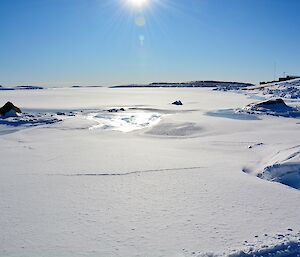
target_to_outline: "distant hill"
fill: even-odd
[[[148,84],[137,84],[127,85],[113,86],[110,88],[203,88],[207,87],[212,88],[218,88],[221,90],[222,88],[227,89],[235,89],[249,87],[254,86],[253,84],[249,83],[235,82],[215,81],[193,81],[189,82],[176,82],[172,83],[168,82],[156,82]]]
[[[22,86],[10,87],[6,87],[0,86],[0,90],[4,90],[2,91],[9,90],[40,90],[44,89],[43,87],[39,86],[35,86],[25,85],[27,86]]]

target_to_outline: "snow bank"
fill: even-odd
[[[247,251],[243,251],[236,253],[228,255],[228,257],[299,257],[300,255],[300,243],[298,242],[286,242],[270,247],[264,246],[264,248],[256,250],[252,249],[251,249]]]
[[[292,187],[298,189],[300,189],[300,163],[290,163],[286,164],[282,163],[283,164],[276,164],[269,166],[265,167],[262,173],[258,173],[258,175],[257,176],[263,179],[270,180],[268,181],[278,182]]]
[[[294,147],[278,151],[275,155],[270,156],[264,161],[253,171],[245,169],[244,171],[247,173],[254,173],[258,177],[269,181],[281,183],[296,189],[300,189],[300,146],[296,146],[298,147]]]
[[[255,94],[261,96],[269,98],[276,98],[281,97],[279,98],[294,99],[299,99],[300,97],[300,79],[293,79],[295,80],[291,80],[282,82],[278,82],[250,88],[248,88],[247,93],[251,94]]]
[[[25,127],[38,126],[42,125],[51,124],[61,121],[61,119],[59,119],[53,115],[48,113],[42,113],[34,114],[22,113],[24,114],[15,115],[11,115],[4,117],[0,118],[0,125],[3,125],[15,127]]]
[[[236,250],[232,249],[228,249],[228,250],[221,253],[215,252],[207,253],[203,253],[200,251],[193,251],[188,254],[183,256],[206,257],[300,257],[300,239],[299,235],[292,235],[288,233],[286,235],[278,233],[275,237],[268,236],[266,233],[264,237],[270,239],[269,245],[265,244],[261,241],[257,241],[251,243],[247,241],[244,242],[244,249]],[[280,238],[280,241],[273,241],[274,238]],[[288,231],[292,231],[290,228]]]
[[[299,117],[300,115],[300,110],[297,108],[286,105],[284,101],[283,100],[279,98],[279,99],[270,100],[253,103],[252,103],[241,109],[237,109],[236,112],[239,113],[257,114],[259,115],[263,114],[268,115],[278,116],[289,117]]]

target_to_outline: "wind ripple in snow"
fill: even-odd
[[[172,123],[164,123],[154,127],[146,133],[148,134],[156,136],[173,137],[192,137],[198,135],[203,130],[200,126],[195,123],[178,123],[180,124]]]
[[[121,172],[115,173],[111,173],[113,172],[107,173],[85,173],[67,174],[50,174],[48,175],[55,176],[122,176],[137,175],[145,173],[149,173],[164,172],[173,171],[192,170],[200,169],[205,168],[200,166],[198,167],[193,167],[175,168],[156,169],[142,170],[140,170],[128,172],[120,173]]]

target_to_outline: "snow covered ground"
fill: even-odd
[[[20,118],[0,119],[0,145],[1,149],[0,170],[0,256],[14,257],[91,256],[151,257],[230,256],[300,256],[300,194],[299,190],[300,156],[300,119],[265,115],[232,112],[257,100],[246,95],[198,88],[63,88],[61,89],[0,91],[0,104],[11,101],[26,113]],[[183,107],[170,104],[179,98],[183,103]],[[111,108],[124,108],[124,111],[108,112]],[[297,99],[286,104],[299,105]]]
[[[271,83],[253,87],[249,87],[252,88],[246,93],[251,94],[259,95],[265,97],[273,97],[278,98],[278,97],[282,98],[295,99],[299,99],[300,97],[300,79],[295,79],[291,80],[280,82]]]

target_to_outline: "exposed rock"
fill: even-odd
[[[22,113],[21,109],[17,107],[12,103],[11,102],[7,102],[4,106],[0,108],[0,116],[9,117],[13,117],[18,116],[18,113]]]
[[[125,109],[124,108],[116,109],[118,108],[115,108],[111,109],[107,110],[107,111],[112,113],[121,111],[125,111]]]
[[[281,104],[286,105],[284,101],[282,100],[284,99],[279,98],[277,99],[273,99],[264,101],[257,103],[256,102],[256,106],[260,106],[269,105]]]
[[[279,99],[273,99],[250,104],[245,107],[245,109],[249,110],[258,111],[273,111],[281,113],[286,112],[293,111],[293,108],[287,105],[286,104],[281,98],[277,98]]]
[[[241,109],[237,109],[236,112],[239,113],[246,113],[251,114],[262,115],[260,114],[269,115],[287,117],[299,117],[300,115],[300,109],[297,107],[288,106],[283,100],[279,98],[279,99],[268,100],[259,102],[252,103]]]
[[[179,100],[176,101],[171,104],[176,105],[183,105],[183,103]]]

